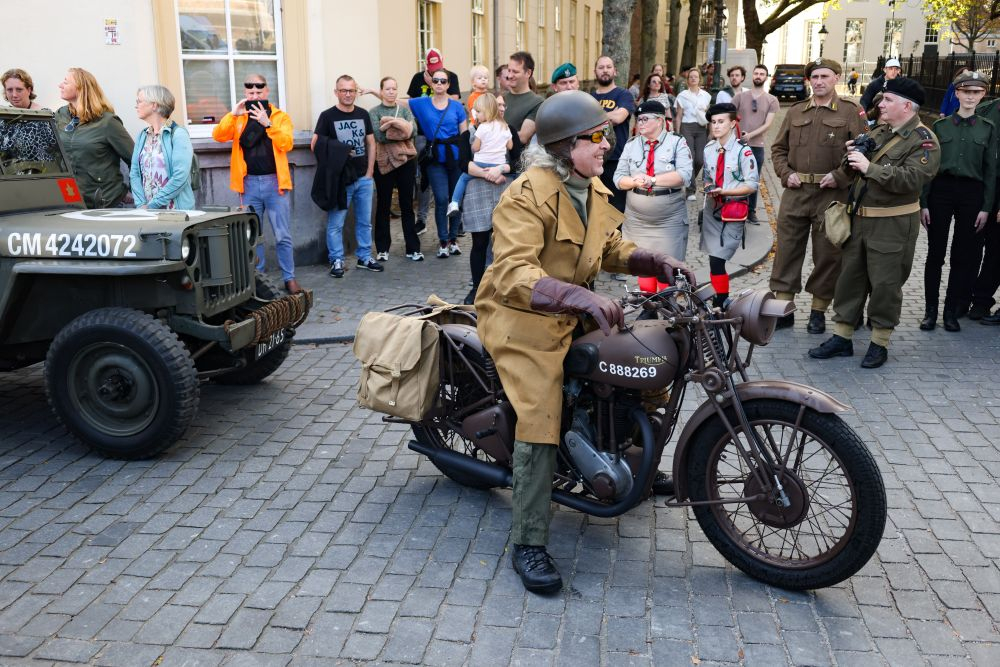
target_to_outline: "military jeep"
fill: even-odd
[[[165,450],[184,434],[196,414],[201,381],[235,384],[255,384],[274,372],[287,357],[296,327],[305,319],[311,304],[311,292],[287,296],[254,269],[254,251],[262,232],[259,217],[251,211],[176,211],[129,209],[86,210],[61,144],[52,113],[0,108],[0,372],[45,361],[44,378],[48,402],[69,432],[104,455],[127,459],[149,458]]]

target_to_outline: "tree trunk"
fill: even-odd
[[[689,65],[694,67],[701,64],[697,62],[698,50],[698,41],[701,9],[703,2],[702,0],[690,0],[689,11],[690,11],[686,29],[683,49],[681,57],[681,66]]]
[[[752,49],[756,52],[758,63],[763,62],[763,57],[762,52],[763,46],[763,42],[767,35],[761,25],[755,5],[747,0],[743,1],[743,10],[746,47]]]
[[[646,76],[651,70],[657,59],[657,18],[659,10],[659,0],[641,0],[642,23],[641,28],[641,66],[639,70],[644,82]]]
[[[680,65],[678,62],[678,55],[680,40],[680,21],[682,9],[682,4],[681,0],[668,0],[669,4],[669,25],[668,44],[665,67],[667,73],[672,73],[676,74]]]
[[[618,73],[616,81],[619,86],[627,87],[629,74],[628,68],[631,60],[631,42],[630,27],[636,0],[603,0],[603,18],[602,51],[600,55],[609,56],[615,63]]]

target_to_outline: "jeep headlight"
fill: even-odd
[[[195,240],[192,235],[188,234],[183,236],[181,244],[181,254],[182,258],[189,266],[194,264],[196,253],[196,249]]]
[[[254,244],[256,232],[256,226],[251,219],[246,226],[246,238],[248,243],[252,245]]]

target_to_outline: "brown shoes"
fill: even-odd
[[[303,292],[303,291],[296,279],[293,279],[286,281],[285,286],[289,294],[295,294]]]

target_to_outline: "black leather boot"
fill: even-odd
[[[872,342],[871,342],[868,350],[861,364],[861,368],[872,369],[877,368],[883,365],[887,360],[887,348]]]
[[[562,586],[562,579],[551,557],[544,546],[520,545],[514,545],[512,560],[513,567],[520,576],[525,589],[531,592],[542,594],[550,594],[559,591]]]
[[[837,335],[833,335],[820,346],[810,349],[808,353],[811,358],[820,359],[827,359],[840,356],[853,356],[853,341]]]
[[[990,313],[988,306],[981,304],[974,304],[969,308],[968,318],[971,320],[980,320]]]
[[[825,333],[826,327],[825,318],[825,314],[823,311],[811,309],[809,319],[807,325],[807,332],[811,334],[820,334]]]
[[[659,470],[656,474],[652,483],[652,491],[654,495],[661,496],[673,496],[675,493],[674,485],[672,477]]]
[[[961,327],[958,321],[958,315],[954,309],[946,307],[943,311],[943,326],[946,331],[953,332],[957,332],[961,330]]]
[[[794,324],[794,312],[789,314],[778,318],[774,329],[783,329],[792,327]]]
[[[927,307],[925,310],[925,314],[919,325],[919,329],[925,331],[935,330],[938,313],[937,307]]]

